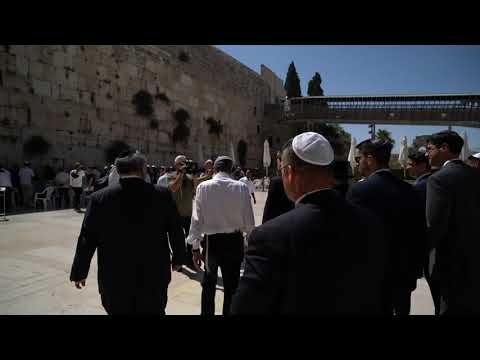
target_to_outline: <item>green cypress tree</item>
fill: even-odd
[[[323,90],[321,86],[322,80],[320,74],[316,71],[315,74],[308,84],[308,95],[311,96],[324,96],[324,94]]]
[[[284,87],[289,98],[294,97],[302,97],[301,93],[300,80],[293,61],[292,62],[289,66],[286,78]]]

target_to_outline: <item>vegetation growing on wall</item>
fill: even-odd
[[[170,100],[166,94],[162,93],[159,93],[155,95],[155,99],[165,102],[168,105],[170,105]]]
[[[246,142],[243,140],[241,140],[238,142],[237,151],[239,159],[239,162],[242,167],[245,167],[246,165],[246,159],[248,147]]]
[[[132,102],[135,106],[137,114],[141,116],[148,117],[152,115],[154,111],[153,104],[153,98],[151,94],[144,90],[139,90],[133,97]]]
[[[175,128],[173,132],[172,138],[173,142],[179,142],[184,141],[185,143],[190,135],[190,130],[186,124],[186,123],[190,118],[190,114],[184,109],[180,108],[174,112],[173,116],[178,124]]]
[[[187,141],[187,140],[190,135],[190,129],[184,124],[180,124],[174,129],[172,139],[174,143],[178,142]]]
[[[175,120],[179,123],[184,123],[191,118],[189,114],[185,109],[181,108],[174,112],[174,116]]]
[[[23,150],[26,155],[31,157],[38,156],[46,155],[48,152],[51,146],[51,144],[46,141],[43,137],[38,135],[34,135],[29,138],[24,144]]]
[[[159,123],[157,119],[152,118],[150,121],[150,125],[149,123],[150,128],[155,130],[158,129],[159,125]]]
[[[213,117],[210,117],[206,119],[206,121],[209,126],[209,128],[208,133],[211,134],[217,135],[219,137],[223,132],[223,126],[220,121],[215,120]]]
[[[185,62],[189,62],[190,58],[190,56],[185,51],[181,51],[179,54],[179,57],[178,57],[180,61]]]

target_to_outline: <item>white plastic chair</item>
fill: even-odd
[[[52,195],[55,189],[53,186],[48,186],[43,192],[39,193],[35,193],[34,202],[36,208],[37,201],[39,201],[43,202],[44,211],[48,210],[48,204],[49,202],[51,207],[52,205]]]

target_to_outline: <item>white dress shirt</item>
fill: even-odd
[[[82,170],[78,170],[77,173],[78,177],[76,178],[73,177],[72,174],[74,170],[73,169],[70,173],[70,185],[71,187],[80,188],[83,186],[83,179],[86,175],[84,171]]]
[[[255,193],[255,186],[252,180],[251,180],[245,176],[238,180],[244,183],[248,186],[250,193],[251,194]]]
[[[187,238],[187,242],[192,245],[193,249],[199,249],[201,240],[203,234],[209,235],[221,233],[231,233],[237,231],[248,233],[255,227],[254,215],[250,199],[250,193],[247,185],[239,181],[232,179],[228,174],[220,172],[215,175],[212,179],[202,182],[197,186],[195,205],[193,209],[189,234]]]

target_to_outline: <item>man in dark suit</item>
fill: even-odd
[[[442,167],[428,179],[427,190],[427,206],[426,211],[429,237],[430,257],[430,271],[432,278],[436,280],[440,287],[436,301],[440,305],[436,313],[455,316],[472,315],[480,315],[480,263],[478,256],[480,249],[480,171],[470,167],[458,159],[459,155],[464,144],[463,140],[455,131],[442,131],[431,136],[427,143],[427,148],[429,160],[432,166]]]
[[[384,279],[386,255],[383,238],[382,227],[374,215],[345,201],[341,195],[333,189],[335,182],[332,165],[334,156],[332,148],[326,139],[318,133],[308,132],[299,135],[285,145],[282,156],[282,177],[287,195],[296,205],[294,209],[256,228],[249,237],[245,263],[245,271],[233,300],[232,313],[243,315],[316,315],[331,316],[354,315],[381,315],[381,285]]]
[[[271,178],[263,215],[262,224],[291,210],[294,208],[294,203],[286,196],[283,184],[282,176],[276,176]],[[277,152],[277,171],[280,172],[281,166],[281,152]]]
[[[408,316],[410,312],[411,302],[411,293],[416,287],[417,278],[421,276],[426,244],[426,227],[423,207],[419,197],[411,185],[394,176],[388,168],[392,146],[389,142],[378,140],[366,140],[358,145],[360,156],[358,160],[360,174],[366,178],[364,181],[354,184],[347,195],[347,200],[376,214],[384,225],[388,234],[384,239],[388,248],[388,265],[387,280],[384,286],[384,309],[386,315]]]
[[[428,178],[432,175],[431,168],[428,158],[425,151],[416,151],[408,155],[407,169],[411,175],[415,177],[416,180],[413,186],[420,196],[422,200],[422,204],[426,204],[426,198],[427,182]]]
[[[80,290],[85,284],[93,254],[97,249],[98,263],[98,282],[102,303],[108,314],[113,315],[135,314],[164,315],[167,302],[167,291],[171,276],[171,269],[178,270],[184,262],[185,246],[179,215],[170,192],[162,187],[155,187],[145,182],[146,166],[145,158],[141,154],[130,152],[117,159],[115,164],[120,175],[120,184],[106,188],[92,194],[82,226],[71,271],[70,279]],[[173,252],[172,261],[170,257],[169,241]]]
[[[416,151],[408,155],[407,171],[409,171],[410,175],[416,178],[416,180],[413,186],[420,198],[424,209],[423,215],[426,223],[425,212],[426,214],[426,198],[428,178],[432,175],[432,170],[425,149],[425,151]],[[423,267],[423,274],[428,284],[434,302],[435,308],[440,307],[436,300],[438,299],[437,292],[438,286],[435,281],[430,275],[428,270],[429,258],[429,251],[427,241],[425,241],[425,253]]]

